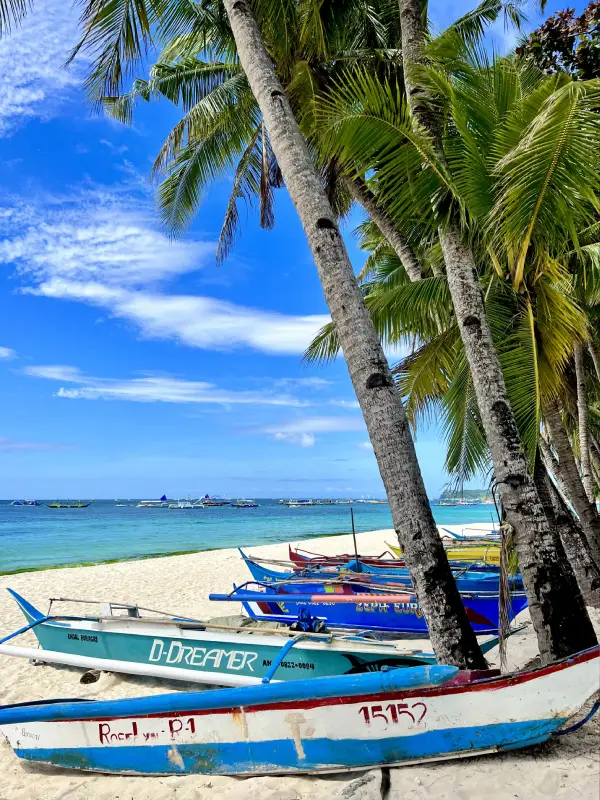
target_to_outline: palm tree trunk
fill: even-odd
[[[597,379],[600,381],[600,355],[598,352],[595,342],[590,335],[587,342],[587,346],[593,361]]]
[[[376,332],[356,280],[342,237],[301,133],[266,50],[247,0],[225,0],[225,6],[235,40],[240,61],[261,111],[281,172],[306,234],[353,384],[365,421],[388,497],[395,528],[428,625],[433,648],[439,661],[464,668],[485,668],[485,663],[456,587],[428,502],[405,412]]]
[[[593,558],[589,544],[580,522],[568,506],[568,488],[560,474],[560,465],[546,440],[541,436],[539,442],[542,459],[547,475],[548,489],[550,493],[554,515],[556,519],[565,552],[573,569],[583,596],[587,600],[593,590],[597,592],[600,599],[600,569]]]
[[[590,502],[584,489],[567,432],[563,424],[557,400],[553,400],[546,405],[544,416],[546,427],[558,459],[558,467],[555,473],[565,488],[564,493],[566,498],[572,505],[578,517],[589,545],[591,554],[596,563],[600,568],[600,518],[594,504]]]
[[[581,344],[576,344],[574,350],[574,359],[576,376],[579,444],[582,481],[586,494],[590,503],[594,502],[594,491],[590,460],[588,414],[586,395],[585,374],[583,356],[583,348]]]
[[[449,287],[471,374],[482,422],[493,461],[496,481],[508,521],[515,530],[516,547],[533,624],[536,631],[542,664],[560,658],[588,646],[584,629],[571,623],[580,612],[582,600],[559,538],[550,528],[526,459],[512,410],[509,403],[501,367],[492,339],[471,249],[464,243],[460,226],[450,221],[440,235]],[[415,79],[423,59],[422,0],[399,0],[402,32],[402,47],[406,92],[412,117],[419,128],[429,134],[440,158],[444,158],[441,143],[430,117],[426,101]]]
[[[561,506],[559,497],[538,451],[533,472],[533,478],[548,521],[553,534],[560,538],[562,542],[566,542],[565,551],[570,551],[575,561],[572,573],[573,585],[572,590],[581,604],[579,609],[568,623],[580,627],[579,635],[583,638],[588,637],[591,642],[590,633],[597,640],[583,598],[585,594],[595,605],[600,598],[600,593],[596,591],[600,585],[600,574],[586,549],[581,549],[577,546],[585,539],[582,535],[578,536],[576,527],[564,512]],[[589,568],[589,575],[586,569],[586,563]]]
[[[585,602],[596,606],[600,605],[600,570],[591,556],[587,540],[579,523],[572,514],[560,492],[555,485],[556,476],[552,472],[544,456],[543,460],[545,487],[537,488],[546,510],[546,515],[556,527],[560,536],[566,554],[572,567]]]
[[[355,201],[364,208],[398,256],[409,278],[413,282],[421,280],[422,276],[421,266],[413,250],[389,217],[378,205],[375,197],[362,181],[346,177],[344,183]]]

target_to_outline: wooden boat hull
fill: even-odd
[[[253,589],[238,588],[233,599],[242,601],[246,613],[254,619],[292,623],[300,614],[305,613],[322,620],[329,629],[343,628],[429,635],[424,616],[416,597],[401,598],[395,603],[379,601],[377,592],[365,592],[372,596],[372,602],[338,603],[327,601],[327,590],[321,583],[300,583],[275,589],[258,585]],[[462,596],[467,616],[476,635],[497,634],[499,626],[499,607],[497,594],[474,593]],[[527,606],[526,593],[520,592],[512,595],[508,614],[510,621]],[[323,601],[295,600],[294,594],[316,595],[320,593],[324,595]],[[347,591],[348,587],[336,586],[331,591]],[[366,587],[359,586],[356,591],[364,595]]]
[[[12,655],[84,667],[225,686],[246,686],[261,683],[281,650],[298,633],[262,634],[259,628],[250,633],[211,629],[178,620],[154,621],[150,618],[142,619],[116,617],[112,619],[41,622],[32,629],[43,650],[20,649],[8,644],[0,644],[0,655]],[[357,639],[347,640],[324,635],[308,637],[294,645],[275,673],[274,680],[285,681],[313,677],[336,676],[397,667],[406,667],[437,663],[433,653],[412,651],[390,642],[372,642]],[[42,618],[41,613],[16,593],[10,590],[29,622]]]
[[[313,579],[347,579],[367,585],[394,584],[410,588],[413,584],[407,569],[396,568],[392,570],[382,569],[369,565],[364,565],[361,572],[334,566],[321,569],[309,569],[301,571],[288,572],[270,569],[256,562],[240,551],[254,580],[265,583],[282,582],[288,580],[305,579],[309,581]],[[474,570],[457,574],[456,583],[460,592],[499,592],[499,572]],[[512,588],[517,589],[523,588],[520,576],[510,576],[509,581]],[[351,566],[355,565],[356,561],[346,562]]]
[[[600,689],[599,647],[554,665],[511,676],[482,679],[482,673],[460,673],[453,667],[423,667],[366,675],[296,681],[290,683],[201,693],[184,693],[115,701],[51,701],[45,704],[0,708],[0,729],[20,759],[62,767],[113,773],[153,775],[191,774],[244,775],[336,772],[468,756],[523,747],[546,740]]]
[[[342,566],[356,557],[352,554],[342,554],[333,556],[329,556],[302,551],[298,548],[294,549],[288,544],[289,559],[295,569],[309,569],[321,566]],[[405,564],[403,558],[386,558],[386,555],[392,555],[387,551],[378,556],[359,556],[361,562],[371,565],[385,567],[392,569],[399,568],[404,568]]]
[[[484,542],[477,544],[465,542],[465,545],[448,545],[445,547],[448,560],[455,562],[481,563],[500,567],[501,549],[500,544],[495,542]],[[389,547],[397,558],[401,559],[403,557],[402,548],[388,544]]]

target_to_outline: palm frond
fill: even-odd
[[[323,327],[309,345],[303,356],[303,360],[308,363],[327,362],[336,358],[340,350],[340,346],[334,323],[330,322]]]
[[[11,30],[15,25],[19,25],[28,12],[32,5],[32,0],[0,0],[0,38],[4,35],[9,34]]]
[[[497,169],[501,182],[500,197],[490,217],[490,224],[498,238],[514,246],[517,253],[512,277],[515,287],[521,287],[530,245],[534,242],[544,248],[555,245],[560,236],[570,238],[574,230],[574,213],[578,216],[577,223],[591,222],[600,207],[597,198],[600,182],[597,164],[600,157],[600,120],[596,111],[600,101],[600,81],[570,82],[550,95],[515,147],[500,160]],[[574,196],[583,199],[575,207],[572,201]]]
[[[452,326],[433,339],[424,343],[394,366],[393,371],[396,376],[400,392],[405,401],[405,407],[409,420],[415,432],[418,424],[432,422],[435,418],[435,414],[447,392],[451,381],[458,352],[462,350],[459,333],[456,326]]]
[[[445,468],[450,475],[455,485],[460,486],[466,481],[483,473],[489,464],[489,449],[478,410],[469,367],[464,354],[457,361],[452,381],[441,403],[442,427],[447,449]]]
[[[238,163],[234,178],[233,185],[218,242],[216,254],[216,261],[218,265],[226,259],[232,248],[239,231],[239,221],[238,200],[243,199],[250,203],[258,190],[258,181],[262,179],[262,170],[259,166],[259,158],[256,147],[261,135],[262,126],[257,128],[246,150],[242,155]]]

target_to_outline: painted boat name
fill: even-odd
[[[99,743],[108,745],[113,744],[117,744],[124,741],[130,741],[138,739],[139,734],[138,729],[138,725],[136,721],[131,721],[131,726],[130,730],[122,730],[116,731],[111,728],[111,723],[104,722],[98,724]],[[179,718],[176,718],[167,720],[169,734],[173,740],[180,732],[195,734],[196,730],[194,718],[190,718],[185,721]],[[144,741],[148,741],[159,738],[159,733],[155,731],[142,733],[142,737]]]
[[[174,665],[184,663],[191,667],[219,669],[224,669],[232,671],[239,671],[247,669],[254,673],[253,663],[258,657],[258,653],[252,651],[236,650],[226,650],[219,648],[209,649],[205,647],[198,647],[190,646],[176,640],[166,643],[160,639],[154,639],[149,656],[149,662],[162,662],[169,665]]]

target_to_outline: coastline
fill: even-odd
[[[299,510],[289,509],[275,500],[264,499],[256,509],[244,511],[223,507],[189,511],[139,508],[135,506],[116,507],[111,501],[98,501],[84,510],[50,510],[46,508],[22,508],[0,503],[0,530],[2,534],[0,553],[0,574],[16,574],[40,569],[76,567],[181,554],[192,554],[199,551],[265,545],[293,540],[303,541],[349,533],[351,529],[350,508],[346,505],[317,505]],[[364,504],[353,508],[356,530],[362,532],[392,528],[389,506]],[[433,506],[434,517],[438,525],[468,525],[482,519],[492,522],[485,506],[440,508]]]
[[[239,603],[212,603],[206,599],[211,591],[223,592],[250,578],[237,550],[230,548],[88,566],[47,569],[0,576],[0,590],[10,586],[45,612],[49,597],[71,597],[132,602],[199,619],[239,613]],[[108,776],[25,764],[18,760],[5,742],[0,742],[0,767],[4,779],[0,796],[17,800],[113,800],[117,797],[135,797],[139,800],[202,800],[219,796],[219,800],[324,800],[329,797],[347,800],[381,800],[382,770],[318,777],[296,776],[245,779],[205,776],[146,778],[131,776]],[[390,770],[388,800],[447,800],[478,800],[493,788],[494,800],[569,798],[597,799],[600,751],[600,722],[597,718],[573,735],[528,750]],[[199,689],[199,685],[104,673],[96,684],[81,685],[81,670],[65,667],[32,666],[26,660],[0,656],[0,703],[7,704],[56,697],[82,697],[107,699]],[[537,641],[530,625],[508,640],[508,665],[511,670],[521,668],[537,654]],[[352,535],[345,534],[302,540],[307,549],[330,554],[353,551]],[[388,529],[356,534],[360,552],[374,555],[387,549],[386,540],[394,544],[394,530]],[[23,618],[7,591],[0,591],[0,636],[22,626]],[[248,547],[248,553],[267,558],[286,559],[287,543]],[[32,632],[20,638],[24,646],[35,643]],[[412,642],[411,647],[431,648],[428,640]],[[600,613],[592,608],[592,615],[600,631]],[[499,654],[493,649],[487,659],[496,663]],[[528,621],[528,612],[519,615],[519,622]]]
[[[0,577],[53,570],[83,568],[115,564],[174,557],[232,549],[232,548],[206,547],[208,548],[186,550],[162,553],[144,554],[136,556],[76,563],[64,563],[60,564],[0,571]],[[352,536],[348,533],[325,533],[318,538],[321,539]],[[298,543],[310,541],[314,541],[314,536],[295,540]],[[243,547],[265,547],[274,545],[248,545],[244,544]],[[395,531],[391,528],[388,535],[395,536]],[[364,531],[363,533],[376,533],[379,531]]]

